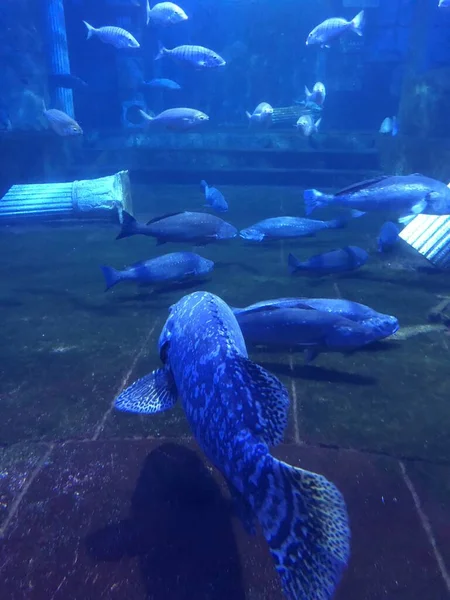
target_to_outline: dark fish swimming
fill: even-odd
[[[383,224],[378,237],[378,252],[388,252],[392,250],[399,238],[399,234],[400,230],[398,226],[394,223],[389,221]]]
[[[308,236],[313,236],[319,231],[326,229],[333,229],[345,227],[346,223],[344,220],[337,220],[323,221],[297,217],[285,216],[287,217],[278,217],[266,219],[240,231],[239,235],[244,239],[258,242],[270,240],[291,239]]]
[[[297,306],[280,304],[270,301],[241,309],[233,310],[246,342],[253,346],[262,346],[274,351],[300,350],[305,352],[305,362],[313,361],[321,352],[348,352],[384,338],[393,332],[387,333],[386,327],[376,321],[358,322],[330,312],[313,309],[307,306],[302,309],[300,302]]]
[[[360,182],[341,190],[333,195],[322,193],[314,189],[305,190],[304,195],[305,209],[307,215],[311,214],[315,209],[326,206],[339,207],[361,211],[388,211],[403,214],[416,214],[424,212],[437,215],[450,213],[450,189],[443,182],[418,174],[402,176],[384,176]]]
[[[206,455],[226,479],[236,507],[248,531],[255,531],[254,522],[258,520],[268,544],[287,600],[330,600],[348,560],[350,535],[345,502],[336,487],[321,475],[291,466],[272,457],[268,446],[281,443],[286,425],[289,400],[287,390],[276,377],[249,359],[242,333],[232,311],[219,297],[205,292],[197,292],[184,297],[173,306],[159,339],[159,352],[163,367],[143,377],[119,395],[115,402],[116,409],[142,414],[152,414],[171,408],[180,399],[195,438]]]
[[[150,260],[137,262],[121,271],[108,266],[100,266],[105,279],[106,291],[121,281],[133,281],[141,283],[155,283],[181,281],[188,278],[207,274],[213,270],[214,262],[204,258],[197,254],[190,252],[177,252],[166,254]]]
[[[139,223],[128,213],[124,210],[122,228],[116,239],[120,239],[139,234],[156,237],[158,246],[167,242],[189,242],[201,245],[223,240],[231,239],[237,236],[237,229],[233,226],[220,218],[209,213],[187,212],[179,212],[161,216],[151,220],[146,224]]]
[[[355,270],[366,263],[368,259],[368,253],[364,250],[355,246],[347,246],[347,247],[316,255],[303,262],[298,260],[294,255],[290,253],[288,259],[288,264],[291,274],[302,272],[319,275],[337,273]]]
[[[147,82],[145,81],[140,84],[140,89],[144,91],[149,89],[153,89],[155,88],[159,89],[176,90],[180,90],[181,86],[176,82],[170,79],[162,78],[156,78]]]
[[[176,47],[172,49],[168,49],[161,45],[160,45],[158,54],[155,58],[155,60],[161,59],[162,57],[167,56],[180,63],[200,69],[216,68],[224,66],[226,64],[225,60],[212,50],[201,46],[191,45],[184,45]]]
[[[85,81],[78,77],[69,73],[63,74],[51,74],[48,76],[50,84],[54,86],[69,89],[75,89],[73,90],[82,89],[88,87],[88,85]]]
[[[282,298],[271,300],[262,301],[243,308],[232,308],[233,312],[239,321],[239,315],[246,312],[260,309],[267,310],[278,308],[286,309],[309,309],[329,313],[352,321],[370,326],[376,335],[377,339],[382,339],[395,333],[399,328],[399,324],[396,317],[388,314],[381,313],[363,304],[343,299],[329,298],[300,298]]]
[[[213,209],[218,212],[224,212],[228,211],[228,204],[223,195],[217,188],[208,186],[206,181],[202,180],[200,184],[204,190],[206,203]]]

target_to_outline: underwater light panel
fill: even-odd
[[[440,268],[446,269],[450,269],[450,215],[427,215],[419,214],[401,231],[400,237],[434,265]]]

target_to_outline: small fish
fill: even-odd
[[[303,115],[299,117],[295,126],[298,130],[302,132],[305,137],[309,137],[314,134],[318,133],[318,129],[321,122],[322,118],[320,118],[315,122],[311,115]]]
[[[209,206],[218,212],[224,212],[228,211],[228,204],[223,195],[217,188],[208,186],[206,181],[202,180],[199,184],[203,187],[207,204]]]
[[[249,125],[254,126],[267,127],[271,125],[272,121],[273,109],[271,105],[265,102],[261,102],[255,109],[251,115],[247,110],[246,115],[249,120]]]
[[[103,42],[120,49],[127,48],[139,48],[140,46],[139,42],[135,39],[133,35],[127,31],[119,27],[113,26],[107,26],[99,28],[95,28],[85,21],[83,21],[87,28],[87,40],[94,36],[98,37]]]
[[[382,227],[379,234],[378,239],[378,252],[388,252],[392,250],[398,240],[400,231],[398,226],[392,222],[386,222]]]
[[[344,299],[328,298],[301,298],[282,298],[271,300],[262,301],[243,308],[231,308],[239,320],[239,314],[252,309],[276,307],[277,308],[295,308],[317,310],[323,312],[331,313],[336,316],[345,318],[358,323],[362,323],[370,326],[374,332],[376,331],[377,339],[382,339],[392,335],[398,331],[399,327],[398,319],[394,316],[381,313],[367,306],[360,303]]]
[[[214,266],[214,262],[204,258],[197,254],[190,252],[176,252],[163,255],[153,259],[138,262],[121,271],[108,266],[101,266],[106,285],[105,292],[121,281],[129,280],[142,283],[156,283],[177,281],[181,281],[188,278],[210,273]]]
[[[44,110],[44,114],[51,128],[59,135],[64,137],[69,136],[78,136],[83,134],[83,130],[77,122],[64,112],[57,109]]]
[[[262,346],[274,351],[300,350],[305,352],[305,362],[310,362],[322,352],[346,352],[351,351],[386,337],[386,330],[379,327],[378,322],[358,322],[328,311],[292,306],[279,305],[276,301],[264,303],[259,303],[234,312],[240,327],[246,343],[255,346]],[[392,332],[392,327],[388,330]]]
[[[305,86],[305,93],[306,99],[305,104],[307,105],[312,103],[319,106],[322,106],[325,100],[326,96],[326,89],[323,83],[319,82],[316,82],[311,93],[307,86]]]
[[[139,87],[144,90],[148,88],[156,88],[174,90],[180,90],[181,86],[176,82],[170,79],[162,78],[156,78],[146,82],[142,82]]]
[[[343,220],[338,220],[322,221],[305,218],[285,216],[266,219],[240,231],[239,235],[244,239],[258,242],[271,240],[292,239],[308,236],[313,236],[319,231],[326,229],[344,228],[347,222]]]
[[[219,241],[231,239],[237,236],[237,228],[216,216],[208,213],[182,212],[165,215],[153,219],[146,224],[139,223],[128,213],[124,210],[122,228],[116,239],[120,239],[138,234],[155,237],[158,245],[168,242],[188,242],[202,245]]]
[[[182,8],[171,2],[161,2],[152,7],[148,6],[147,17],[147,24],[151,23],[152,24],[159,27],[165,27],[179,23],[188,20],[188,17]]]
[[[53,86],[68,89],[79,89],[88,87],[88,85],[85,81],[78,77],[69,73],[65,74],[57,74],[55,73],[48,76],[50,82]]]
[[[306,41],[306,45],[318,44],[322,47],[330,48],[329,43],[330,41],[339,37],[347,31],[352,31],[359,36],[364,35],[362,30],[364,23],[364,10],[355,16],[353,20],[347,21],[342,18],[335,18],[327,19],[312,30],[309,34]]]
[[[438,8],[446,8],[450,7],[450,0],[439,0]]]
[[[288,264],[291,274],[299,273],[301,272],[320,275],[352,271],[357,269],[366,263],[368,259],[368,253],[364,250],[355,246],[347,246],[347,247],[316,255],[303,262],[299,261],[294,255],[290,253],[288,259]]]
[[[159,51],[154,60],[158,60],[165,56],[168,56],[177,62],[194,67],[198,69],[205,69],[222,67],[226,64],[225,60],[212,50],[201,46],[189,45],[184,45],[176,47],[172,49],[167,49],[160,44]]]
[[[141,110],[139,111],[141,115],[148,124],[155,125],[162,128],[175,131],[185,131],[196,127],[201,124],[206,123],[209,119],[208,115],[196,109],[186,108],[181,107],[177,108],[168,109],[153,117]]]
[[[380,127],[379,132],[383,134],[391,134],[392,136],[396,136],[398,132],[398,122],[396,117],[395,116],[391,118],[390,117],[386,117],[383,121]]]
[[[390,211],[402,214],[418,214],[426,211],[430,214],[450,214],[450,189],[442,182],[416,173],[411,175],[395,176],[382,176],[356,183],[333,194],[325,194],[315,189],[309,189],[304,191],[305,214],[309,215],[319,207],[332,206],[365,212],[372,211]]]
[[[172,408],[180,400],[194,436],[207,457],[223,475],[228,485],[236,511],[240,516],[247,531],[254,532],[257,520],[267,541],[287,599],[330,599],[348,561],[350,550],[350,533],[345,502],[336,487],[321,475],[288,465],[272,456],[268,447],[281,443],[287,421],[289,398],[285,386],[272,374],[249,359],[243,336],[237,321],[229,307],[217,296],[204,292],[196,292],[184,297],[172,307],[158,342],[162,367],[138,380],[120,394],[115,402],[115,409],[140,414],[153,414]]]

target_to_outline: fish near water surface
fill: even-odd
[[[121,271],[108,266],[100,266],[105,279],[106,291],[121,281],[134,281],[140,283],[155,283],[181,281],[187,278],[208,274],[214,268],[214,262],[204,258],[197,254],[190,252],[174,252],[145,261],[141,261],[134,264]]]
[[[218,68],[226,65],[225,60],[212,50],[198,45],[182,45],[169,50],[160,44],[159,51],[154,60],[158,60],[163,57],[167,56],[179,63],[199,69],[205,69]]]
[[[346,272],[355,270],[364,265],[368,259],[368,253],[361,248],[354,246],[348,246],[343,248],[320,254],[311,257],[305,261],[299,261],[291,252],[288,257],[288,266],[291,274],[302,273],[321,275]]]
[[[221,192],[217,188],[208,186],[207,182],[203,179],[200,184],[204,190],[206,203],[213,209],[218,212],[228,212],[228,204],[225,198]]]
[[[158,27],[166,27],[180,23],[188,20],[188,17],[182,8],[171,2],[161,2],[154,5],[151,9],[148,4],[147,15],[147,24],[151,24]]]
[[[202,213],[185,211],[161,216],[151,220],[146,224],[139,223],[128,213],[124,210],[122,228],[116,239],[120,239],[138,234],[155,237],[159,245],[169,242],[188,242],[200,244],[206,244],[218,241],[231,239],[237,236],[237,228],[216,216],[209,213]]]
[[[79,136],[83,134],[83,130],[77,122],[64,112],[57,109],[44,110],[44,115],[54,132],[63,137]]]
[[[412,213],[417,214],[424,212],[431,214],[450,214],[450,189],[443,182],[418,174],[399,176],[383,176],[360,182],[341,190],[334,194],[325,194],[313,189],[305,190],[304,194],[305,210],[307,215],[311,214],[317,208],[328,206],[332,206],[363,211],[387,211],[402,214]]]
[[[131,33],[122,28],[114,26],[106,26],[98,28],[95,28],[85,21],[83,21],[87,28],[87,39],[93,37],[97,37],[103,42],[111,45],[118,49],[131,48],[139,48],[140,44]]]
[[[147,125],[155,126],[164,129],[175,131],[186,131],[192,129],[209,121],[208,115],[196,109],[180,107],[166,110],[153,117],[141,110],[139,112]]]
[[[220,298],[204,291],[185,296],[173,306],[159,339],[159,352],[163,367],[143,377],[119,395],[115,402],[116,409],[141,414],[152,414],[171,408],[180,399],[194,436],[207,457],[224,476],[236,507],[248,531],[254,531],[255,520],[259,521],[281,580],[286,600],[330,600],[348,560],[350,535],[345,502],[336,487],[321,475],[288,465],[270,455],[269,446],[281,443],[286,425],[289,400],[287,390],[276,377],[249,359],[242,333],[232,311]]]
[[[331,18],[326,20],[321,23],[310,32],[306,41],[306,45],[314,45],[314,44],[329,48],[329,43],[333,40],[341,36],[348,31],[352,31],[359,36],[363,36],[364,16],[364,11],[360,11],[350,22],[342,18]]]
[[[313,236],[320,230],[341,228],[345,227],[346,221],[338,219],[327,221],[323,221],[297,217],[286,216],[266,219],[240,231],[239,236],[246,240],[258,242],[270,240],[291,239],[308,236]]]

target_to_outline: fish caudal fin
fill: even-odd
[[[317,131],[319,127],[322,120],[322,118],[319,118],[316,122],[314,126],[315,126],[316,131]]]
[[[315,189],[308,189],[304,191],[304,198],[305,210],[307,217],[316,209],[327,204],[328,196],[322,193]]]
[[[350,551],[350,532],[345,502],[341,494],[334,484],[321,475],[291,466],[274,458],[268,454],[260,474],[257,493],[253,501],[255,511],[270,549],[277,570],[281,578],[284,594],[288,600],[330,600],[347,564]]]
[[[248,119],[251,120],[252,115],[247,111],[245,113]]]
[[[123,219],[122,226],[121,230],[116,239],[120,239],[124,238],[129,237],[138,233],[139,233],[139,225],[136,219],[132,215],[125,211],[123,211]]]
[[[140,109],[139,108],[139,113],[143,119],[147,122],[152,122],[154,119],[154,117],[153,117],[144,111]]]
[[[357,35],[361,36],[363,35],[364,19],[364,10],[363,10],[354,17],[350,24],[352,29]]]
[[[95,28],[91,26],[88,22],[84,21],[83,22],[87,28],[87,39],[89,39],[93,36],[95,32]]]
[[[161,42],[159,42],[158,47],[158,52],[154,60],[158,60],[160,59],[167,54],[167,50],[163,45]]]
[[[109,266],[103,265],[100,268],[103,274],[105,281],[105,292],[122,280],[122,276],[121,272]]]
[[[292,274],[299,270],[301,267],[301,262],[291,253],[289,253],[288,258],[288,268],[290,273]]]

